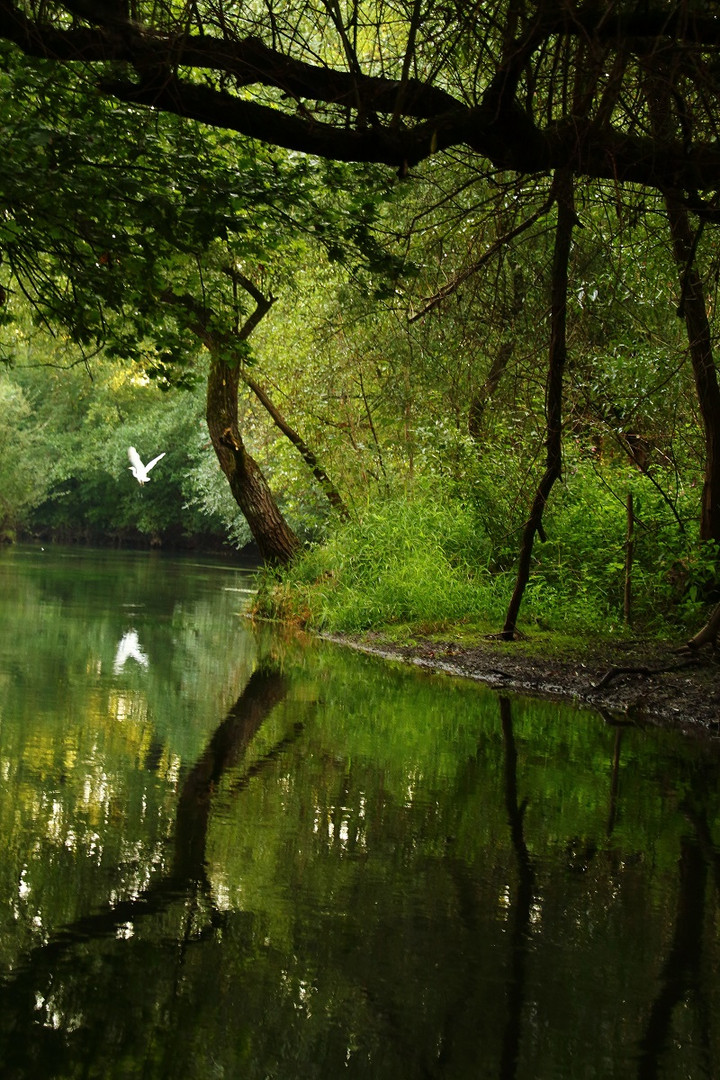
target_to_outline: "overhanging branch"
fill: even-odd
[[[529,62],[541,46],[559,50],[565,38],[582,36],[606,44],[616,42],[618,54],[648,48],[648,40],[683,53],[683,70],[707,81],[720,41],[720,17],[683,15],[684,5],[654,3],[640,13],[618,14],[615,4],[593,0],[578,7],[563,3],[543,7],[535,22],[494,66],[489,38],[486,53],[486,90],[482,104],[473,106],[437,86],[409,74],[407,54],[398,79],[340,70],[306,59],[310,52],[289,55],[267,45],[254,34],[222,37],[202,32],[191,34],[180,20],[158,29],[137,23],[108,21],[92,15],[95,4],[74,0],[72,6],[86,20],[63,24],[30,19],[16,2],[0,0],[0,38],[13,43],[28,55],[97,68],[97,84],[104,93],[131,104],[161,110],[289,149],[337,160],[377,163],[395,167],[401,175],[423,160],[452,146],[465,146],[498,168],[522,174],[549,173],[568,167],[575,176],[635,183],[661,190],[674,189],[688,198],[720,188],[720,146],[714,136],[714,117],[708,117],[707,132],[692,145],[663,145],[629,127],[611,127],[606,112],[601,123],[570,114],[543,128],[514,99]],[[138,80],[108,70],[107,63],[130,65]],[[56,14],[69,8],[48,2],[43,10]],[[210,86],[198,79],[216,73],[219,84]],[[261,96],[249,101],[246,94],[253,86]]]

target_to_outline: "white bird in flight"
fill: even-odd
[[[143,485],[151,479],[148,474],[160,459],[165,456],[165,452],[161,453],[146,465],[144,465],[136,449],[131,445],[128,450],[128,456],[131,463],[130,470],[141,485]]]

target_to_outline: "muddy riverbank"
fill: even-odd
[[[596,652],[579,651],[543,655],[526,642],[520,645],[490,640],[466,644],[445,640],[414,638],[412,644],[398,645],[377,635],[333,636],[334,640],[357,649],[434,671],[476,680],[494,688],[572,701],[597,709],[607,714],[609,719],[626,719],[630,722],[671,725],[720,739],[720,659],[707,650],[696,656],[675,652],[673,646],[646,642],[605,644]]]

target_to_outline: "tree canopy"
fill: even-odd
[[[568,167],[578,176],[636,183],[680,192],[697,210],[714,217],[720,153],[718,146],[717,56],[720,45],[720,21],[703,0],[657,0],[653,3],[542,0],[541,4],[510,0],[491,5],[448,4],[442,0],[410,0],[389,4],[283,2],[241,6],[231,2],[145,3],[140,0],[4,2],[0,6],[0,35],[28,54],[79,67],[101,92],[130,103],[164,110],[294,150],[344,161],[375,162],[395,167],[401,174],[440,151],[457,146],[483,158],[490,168],[533,174]],[[669,85],[676,121],[662,134],[652,128],[649,102],[657,79]]]

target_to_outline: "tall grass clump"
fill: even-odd
[[[444,620],[480,617],[498,620],[503,604],[494,594],[488,566],[491,556],[489,542],[476,512],[461,502],[434,496],[395,498],[366,509],[361,518],[336,531],[325,544],[309,551],[274,584],[267,584],[262,609],[325,631],[358,632],[376,626],[403,622],[438,624]]]
[[[445,630],[448,624],[468,623],[482,631],[500,630],[515,581],[521,527],[516,506],[502,487],[503,477],[499,474],[494,487],[475,485],[468,500],[438,488],[374,503],[351,523],[335,531],[323,545],[309,550],[278,578],[267,577],[259,602],[260,612],[317,629],[351,633],[409,624],[423,631]],[[636,515],[630,627],[635,631],[672,634],[699,619],[714,553],[700,550],[692,515],[695,508],[692,493],[678,497],[674,513],[656,487],[638,472],[613,467],[600,470],[570,461],[564,482],[557,485],[544,516],[545,540],[535,539],[531,575],[520,613],[520,628],[609,636],[626,632],[624,604],[627,491],[633,492]]]

